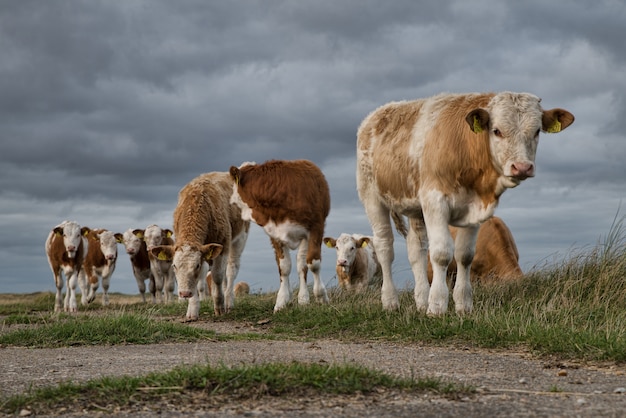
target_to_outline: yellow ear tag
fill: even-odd
[[[207,253],[205,257],[206,260],[210,260],[212,255],[213,249],[211,248]]]
[[[367,247],[368,243],[367,241],[364,241],[361,246],[361,248],[363,248]]]
[[[141,239],[145,238],[144,237],[142,233],[138,233],[136,236]]]
[[[167,255],[162,251],[158,254],[157,258],[160,260],[167,261]]]
[[[480,124],[480,121],[478,117],[474,115],[473,122],[473,131],[476,133],[481,133],[483,130]]]
[[[330,241],[328,241],[327,240],[326,245],[328,248],[333,248],[333,247]]]
[[[168,231],[166,234],[166,237],[169,238],[172,236],[172,233]]]
[[[555,121],[550,128],[548,128],[547,132],[550,133],[557,133],[561,131],[561,123],[557,120],[555,120]]]
[[[238,174],[235,179],[236,181],[237,186],[239,186],[240,182],[240,177]]]

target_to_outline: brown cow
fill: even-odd
[[[46,240],[45,249],[48,261],[54,276],[56,288],[55,309],[56,312],[63,310],[70,312],[77,312],[77,307],[75,290],[78,282],[78,278],[87,248],[87,242],[85,235],[91,230],[87,227],[81,227],[78,223],[71,221],[65,221],[52,229]],[[64,274],[67,282],[68,291],[63,302],[62,291],[64,283],[62,273]]]
[[[240,206],[244,219],[253,221],[262,227],[270,237],[274,249],[280,277],[280,285],[274,311],[283,308],[291,298],[291,288],[289,280],[291,269],[291,260],[289,251],[298,248],[297,263],[299,283],[298,303],[303,304],[309,303],[309,294],[306,282],[307,272],[310,269],[314,277],[313,293],[319,301],[327,303],[328,299],[326,289],[320,277],[321,247],[326,218],[330,209],[330,197],[328,185],[324,176],[320,169],[310,161],[304,160],[287,161],[273,160],[262,164],[245,163],[238,168],[233,166],[229,170],[234,181],[233,194],[230,201]]]
[[[149,252],[163,260],[171,260],[178,284],[179,297],[189,301],[186,319],[190,321],[197,320],[199,316],[198,282],[206,277],[206,263],[212,263],[212,294],[215,315],[221,315],[234,307],[234,282],[240,266],[240,258],[248,236],[249,222],[243,221],[240,209],[229,201],[234,183],[228,173],[212,172],[198,176],[181,189],[174,217],[173,227],[176,238],[176,245],[161,245],[153,247]],[[222,287],[223,279],[227,280],[225,296]]]
[[[149,290],[152,296],[152,303],[156,303],[156,289],[155,280],[152,274],[148,252],[146,243],[144,239],[144,229],[135,229],[129,228],[123,235],[123,243],[130,258],[134,276],[141,296],[144,303],[146,302],[145,292],[146,290],[145,280],[149,280]]]
[[[79,277],[79,285],[81,289],[81,304],[86,305],[94,301],[100,280],[102,281],[103,294],[101,303],[105,306],[109,304],[108,291],[110,284],[110,279],[116,267],[117,253],[117,244],[123,242],[121,235],[104,229],[93,229],[87,234],[88,248]]]
[[[410,227],[407,237],[408,256],[415,279],[414,298],[418,309],[434,316],[447,313],[449,292],[446,282],[447,269],[453,256],[457,263],[457,279],[452,293],[457,313],[471,313],[473,306],[470,269],[474,255],[479,225],[493,215],[502,192],[535,175],[535,156],[540,132],[559,132],[574,122],[574,115],[563,109],[542,110],[539,97],[526,93],[497,93],[443,94],[426,99],[389,103],[373,111],[360,125],[357,135],[357,189],[373,230],[375,248],[382,268],[383,280],[381,296],[383,309],[398,309],[398,295],[392,279],[393,238],[390,217],[397,221],[402,214],[409,218]],[[428,280],[427,265],[429,246],[433,272],[432,288]],[[460,227],[453,242],[448,225]]]

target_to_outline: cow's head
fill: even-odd
[[[123,243],[126,249],[127,254],[133,256],[139,253],[144,242],[143,238],[144,236],[144,229],[129,229],[123,233]]]
[[[89,234],[91,228],[85,227],[81,227],[78,223],[71,221],[66,221],[53,229],[55,235],[63,238],[64,245],[69,258],[74,258],[79,248],[83,241],[83,237]]]
[[[330,248],[335,248],[337,252],[337,266],[342,268],[346,272],[350,269],[356,257],[357,250],[368,245],[370,241],[370,237],[361,237],[357,238],[343,232],[336,240],[331,237],[324,237],[323,242]]]
[[[118,240],[115,233],[107,230],[96,230],[95,236],[95,240],[99,243],[101,251],[104,256],[107,263],[111,263],[115,261],[117,257],[117,248]]]
[[[205,280],[205,264],[221,254],[223,247],[219,244],[215,244],[211,243],[197,247],[190,245],[161,245],[153,247],[149,250],[152,255],[161,260],[171,261],[172,265],[177,281],[180,298],[188,298],[192,297],[199,281],[200,280]]]
[[[504,92],[495,95],[490,101],[486,108],[478,108],[471,111],[466,115],[466,120],[473,132],[477,133],[488,132],[492,160],[495,167],[503,177],[503,187],[514,187],[527,178],[535,176],[535,158],[540,131],[551,133],[559,132],[573,123],[574,117],[571,113],[563,109],[543,110],[540,105],[541,99],[531,94]]]
[[[172,230],[167,229],[163,229],[154,224],[147,227],[144,232],[144,240],[146,243],[148,250],[154,247],[162,244],[165,238],[170,238],[173,234]]]

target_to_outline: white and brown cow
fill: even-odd
[[[99,228],[90,230],[86,236],[88,241],[88,250],[83,262],[83,266],[79,275],[79,284],[81,291],[81,303],[85,306],[95,300],[97,289],[101,280],[103,289],[102,304],[105,306],[109,304],[108,291],[110,284],[110,279],[116,267],[117,253],[117,244],[122,242],[121,235],[104,229]]]
[[[152,303],[156,303],[156,288],[154,276],[152,274],[147,246],[144,240],[144,229],[134,229],[130,228],[123,234],[122,238],[127,254],[129,255],[134,277],[135,277],[140,294],[144,303],[147,301],[145,296],[146,286],[145,281],[149,280],[149,291],[152,296]]]
[[[190,299],[186,316],[187,320],[197,320],[199,315],[198,282],[205,279],[207,262],[211,264],[212,278],[212,293],[215,315],[221,315],[234,307],[234,282],[240,266],[240,258],[246,243],[250,224],[242,219],[240,208],[230,202],[234,182],[228,173],[213,172],[200,175],[187,184],[179,193],[178,203],[174,213],[173,227],[176,238],[176,245],[162,245],[152,248],[150,252],[160,258],[172,260],[180,298]],[[227,282],[225,295],[221,285],[225,279]]]
[[[325,286],[320,277],[321,247],[326,218],[330,209],[330,197],[328,185],[322,172],[315,164],[306,160],[285,161],[281,160],[272,160],[262,164],[245,163],[239,167],[232,166],[229,171],[234,181],[231,201],[240,207],[244,219],[253,221],[262,227],[270,237],[274,249],[280,277],[280,285],[274,311],[282,308],[291,300],[291,288],[289,280],[291,269],[291,260],[289,251],[298,248],[297,265],[299,281],[298,303],[303,304],[309,303],[309,294],[306,281],[309,268],[314,276],[313,293],[319,301],[327,303],[328,298]]]
[[[77,223],[73,221],[65,221],[52,229],[46,240],[45,249],[48,261],[54,276],[56,288],[55,309],[56,312],[63,310],[70,312],[77,312],[77,307],[75,290],[78,282],[78,277],[87,249],[87,242],[85,235],[90,232],[88,227],[82,227]],[[62,273],[65,275],[68,290],[63,301],[62,290],[64,285]]]
[[[337,239],[330,237],[325,237],[323,241],[330,248],[335,248],[337,253],[336,273],[340,287],[348,291],[362,292],[375,282],[375,277],[379,277],[381,273],[381,269],[372,244],[373,238],[359,234],[351,234],[342,233]]]
[[[239,297],[250,293],[250,288],[248,283],[242,281],[235,283],[234,289],[234,293],[235,297]],[[208,294],[208,296],[212,296],[212,284],[213,280],[212,278],[212,274],[210,271],[206,274],[205,283]],[[224,281],[222,284],[222,288],[225,293],[227,287],[225,286],[226,282]],[[200,288],[198,291],[200,292]]]
[[[155,282],[157,302],[163,301],[167,303],[174,301],[174,291],[176,280],[172,266],[172,261],[151,253],[152,248],[162,245],[173,246],[174,242],[172,237],[173,233],[170,229],[165,229],[153,224],[145,228],[143,236],[147,247],[150,262],[150,266]]]
[[[456,259],[457,275],[453,296],[457,313],[471,312],[473,307],[470,268],[474,255],[479,225],[492,216],[502,193],[536,174],[534,161],[540,132],[560,132],[575,120],[571,113],[562,109],[543,110],[538,97],[525,93],[497,93],[443,94],[426,99],[389,103],[373,111],[360,125],[357,136],[357,189],[374,233],[374,244],[383,274],[382,297],[383,309],[398,309],[398,295],[392,279],[393,243],[390,215],[395,220],[401,215],[408,216],[410,225],[407,238],[408,256],[415,279],[414,297],[418,309],[434,315],[447,313],[449,293],[445,273],[452,258]],[[432,287],[428,282],[427,262],[429,248],[433,271]],[[460,226],[454,242],[447,225]]]

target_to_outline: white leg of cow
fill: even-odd
[[[166,277],[164,284],[165,302],[168,303],[173,302],[175,299],[174,293],[175,287],[175,281],[176,283],[175,275],[173,269],[169,268],[167,273],[165,277]],[[203,280],[198,281],[204,283],[204,293],[203,298],[206,299],[207,297],[206,282],[207,281]],[[204,275],[200,277],[205,277]]]
[[[153,269],[153,273],[155,281],[155,286],[156,302],[159,303],[163,302],[163,292],[164,280],[159,268],[157,267],[157,268]]]
[[[66,277],[68,277],[68,291],[65,298],[65,310],[68,312],[77,312],[76,292],[76,288],[78,280],[78,271],[72,271],[68,274],[66,270]]]
[[[229,253],[229,258],[226,273],[227,283],[225,299],[226,309],[230,310],[234,308],[234,302],[235,298],[234,291],[235,282],[240,268],[241,259],[241,255],[245,247],[248,235],[247,232],[242,232],[232,240]]]
[[[428,232],[430,255],[430,259],[433,271],[433,278],[429,296],[429,300],[427,314],[432,315],[442,315],[446,313],[448,308],[449,292],[446,280],[447,276],[447,268],[453,257],[454,245],[448,227],[447,221],[439,219],[433,222],[428,219],[425,213],[425,218]]]
[[[313,275],[314,279],[313,292],[315,296],[317,301],[323,303],[329,303],[329,300],[326,288],[321,278],[320,272],[321,266],[321,260],[313,260],[313,262],[307,266]]]
[[[274,309],[275,312],[285,307],[291,298],[291,288],[289,280],[289,276],[291,271],[291,260],[289,250],[287,246],[283,246],[279,241],[272,240],[272,244],[274,248],[280,277],[280,285]]]
[[[188,300],[188,307],[186,317],[186,321],[197,321],[199,317],[200,306],[200,302],[198,296],[197,289],[192,287],[192,296]]]
[[[213,295],[209,291],[208,286],[212,286],[212,283],[209,284],[205,279],[207,275],[209,270],[209,266],[207,263],[203,263],[199,275],[200,279],[199,279],[196,287],[198,292],[199,297],[199,301],[208,300],[210,295]],[[172,281],[172,293],[173,291],[173,283]],[[173,301],[173,294],[171,299]],[[166,293],[167,296],[167,290]]]
[[[85,273],[84,269],[81,269],[78,276],[78,285],[80,289],[81,293],[81,303],[84,307],[85,306],[89,304],[89,294],[90,288],[89,286],[87,277]]]
[[[110,275],[108,275],[102,277],[102,290],[103,288],[102,302],[103,306],[105,306],[109,305],[110,301],[109,300],[108,292],[110,285]]]
[[[471,265],[475,252],[476,241],[479,229],[478,225],[474,227],[459,228],[457,234],[455,244],[455,258],[457,266],[457,272],[456,281],[453,292],[453,297],[455,304],[455,309],[458,314],[472,313],[473,305],[473,294],[470,279],[470,271]]]
[[[399,306],[398,294],[392,278],[392,265],[394,258],[394,253],[393,244],[394,240],[390,217],[389,210],[380,204],[376,203],[375,205],[365,205],[366,212],[371,224],[374,236],[374,246],[381,268],[383,279],[381,294],[383,309],[388,310],[397,310]]]
[[[308,240],[305,239],[301,241],[299,246],[296,258],[297,262],[297,268],[299,280],[299,284],[298,301],[299,304],[308,304],[310,301],[310,297],[307,284],[307,280],[308,267],[306,262],[306,258],[308,251],[308,247],[309,245]]]
[[[63,277],[60,269],[57,271],[53,271],[55,282],[56,289],[55,304],[55,309],[54,307],[55,312],[59,312],[63,310],[63,299],[62,292],[64,284],[63,281]]]
[[[427,312],[430,288],[427,274],[428,264],[428,237],[423,220],[419,219],[410,219],[410,226],[407,237],[407,247],[408,257],[414,277],[415,284],[414,293],[414,298],[417,309],[421,312]]]
[[[151,294],[152,297],[151,298],[152,303],[155,304],[157,303],[156,292],[156,282],[151,272],[151,275],[149,279],[149,290]]]

